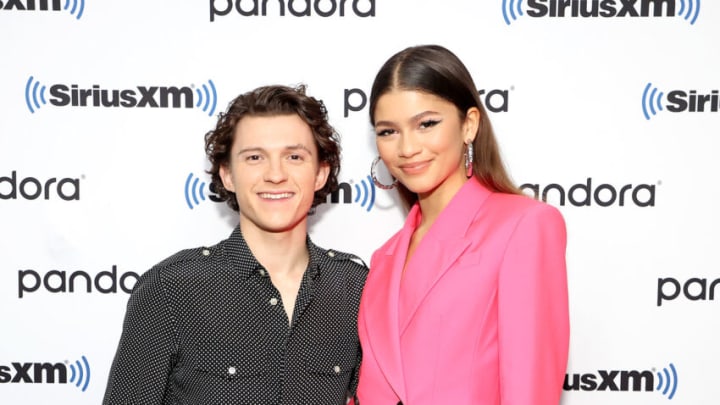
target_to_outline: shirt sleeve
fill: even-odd
[[[360,366],[362,359],[362,349],[358,344],[358,349],[356,358],[355,367],[352,372],[352,374],[348,391],[348,396],[350,400],[347,404],[355,404],[356,398],[357,389],[359,378],[358,380],[359,374]]]
[[[565,253],[566,249],[566,230],[564,220],[556,208],[544,204],[534,206],[520,219],[509,241],[499,273],[498,298],[498,338],[500,370],[500,392],[502,405],[559,405],[567,363],[569,343],[569,315]]]
[[[158,272],[151,270],[139,280],[129,299],[121,336],[110,373],[102,405],[158,405],[162,403],[166,390],[168,378],[173,366],[175,347],[174,334],[169,311]]]
[[[357,399],[357,389],[359,381],[359,373],[363,357],[362,348],[359,342],[359,336],[358,337],[358,344],[355,365],[352,373],[348,390],[348,400],[347,405],[359,405],[359,401]],[[358,316],[355,320],[355,326],[359,329],[359,310],[361,298],[369,269],[362,259],[353,255],[354,263],[362,266],[362,278],[353,295],[353,306],[358,312]],[[359,330],[355,331],[359,335]]]

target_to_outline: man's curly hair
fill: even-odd
[[[327,112],[323,102],[307,95],[305,85],[300,85],[294,88],[280,85],[262,86],[240,95],[231,101],[226,112],[220,114],[215,128],[205,134],[205,150],[212,167],[207,171],[211,176],[211,181],[216,193],[235,211],[239,211],[235,193],[225,188],[220,177],[220,167],[229,165],[236,127],[242,118],[249,116],[270,116],[296,114],[310,126],[314,138],[320,164],[327,164],[330,168],[328,178],[324,187],[314,193],[313,208],[326,201],[327,195],[338,188],[337,178],[340,168],[340,145],[339,136],[328,121]]]

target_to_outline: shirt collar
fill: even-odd
[[[239,224],[232,232],[225,245],[225,249],[230,260],[230,264],[233,269],[241,274],[243,277],[248,278],[257,272],[262,276],[268,276],[264,268],[257,260],[248,246],[243,236]],[[306,275],[313,279],[320,273],[321,267],[321,262],[320,258],[322,254],[321,250],[313,243],[308,235],[306,238],[306,245],[309,255],[309,262],[306,271]]]

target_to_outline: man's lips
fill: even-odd
[[[257,194],[261,199],[277,200],[290,198],[294,196],[294,193],[290,192],[262,192]]]

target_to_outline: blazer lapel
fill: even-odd
[[[406,270],[405,276],[402,281],[402,287],[406,310],[400,320],[400,336],[404,332],[423,301],[433,287],[452,266],[461,255],[470,245],[470,241],[461,237],[437,241],[435,240],[416,251]],[[420,271],[410,271],[411,266]]]
[[[366,329],[368,333],[368,340],[377,359],[382,359],[378,364],[388,382],[398,397],[402,399],[406,399],[406,391],[402,365],[399,332],[398,301],[401,275],[408,244],[414,227],[409,219],[403,228],[397,235],[396,239],[380,250],[374,257],[366,285],[372,285],[372,294],[364,295]]]
[[[458,259],[471,245],[471,240],[466,236],[470,226],[490,192],[474,179],[471,179],[461,188],[448,205],[440,214],[424,237],[407,266],[402,282],[402,292],[406,310],[400,320],[400,336],[410,323],[424,300],[434,286],[455,263]]]

